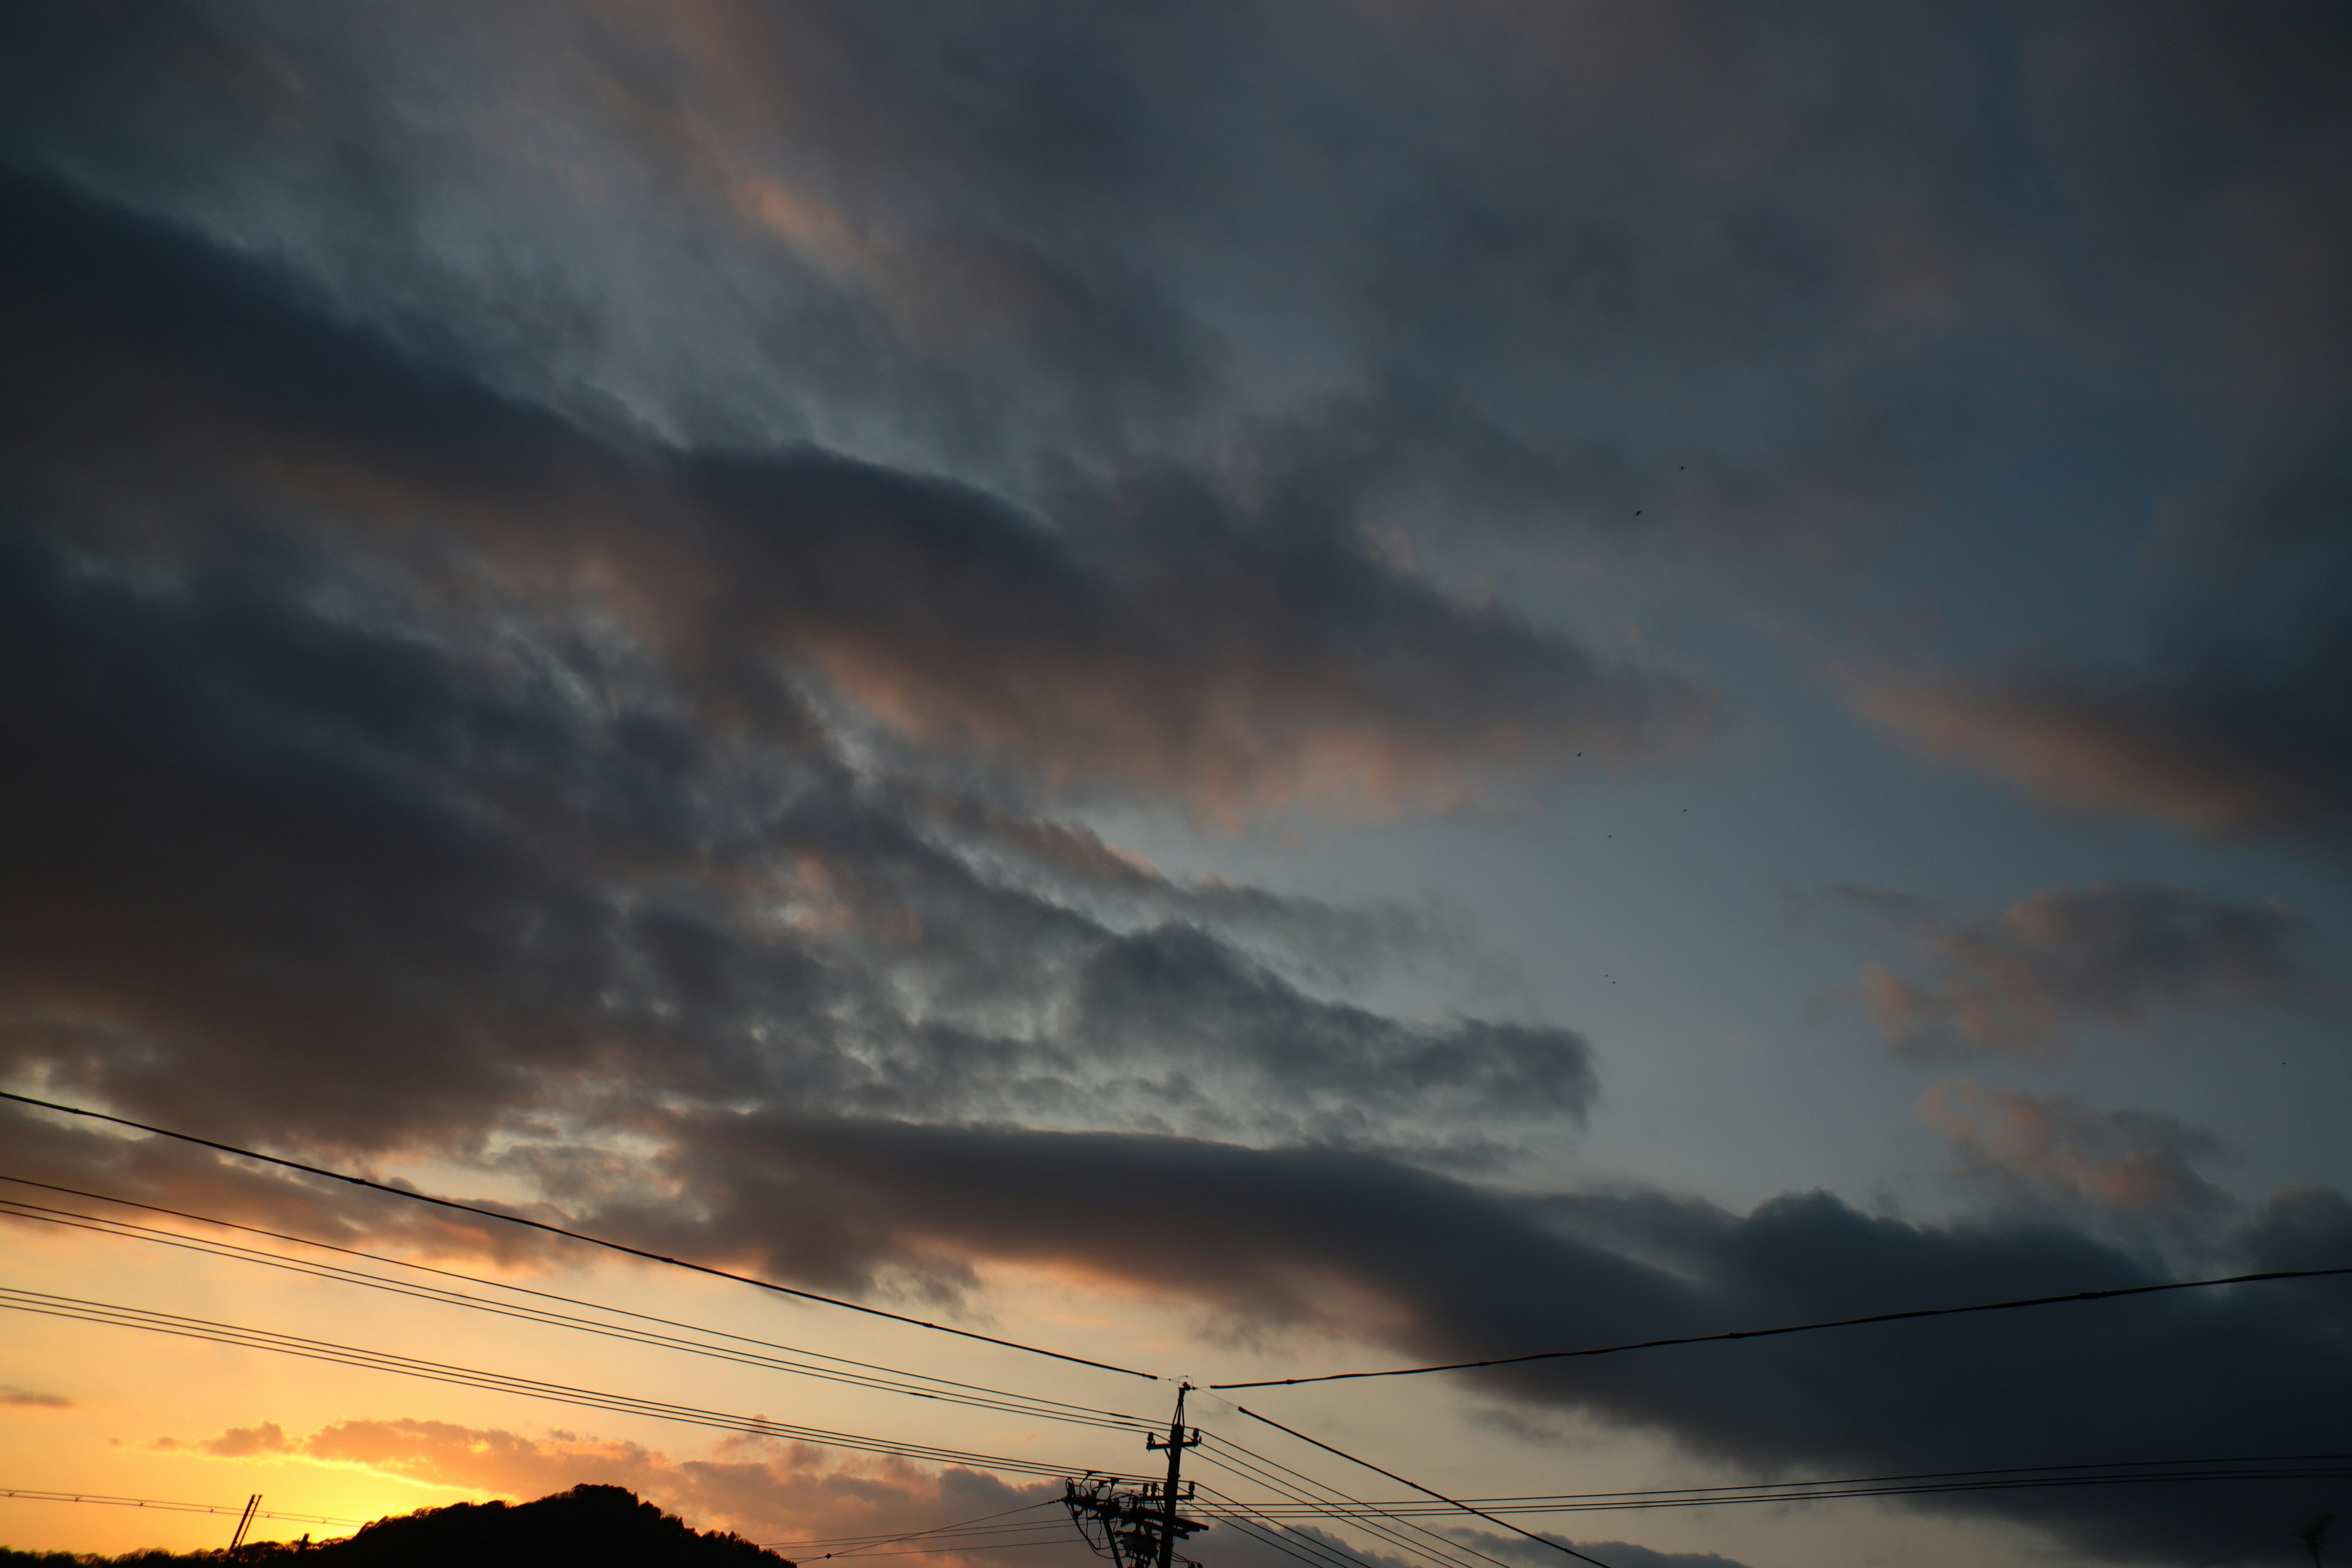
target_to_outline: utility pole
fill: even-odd
[[[257,1511],[262,1494],[251,1494],[235,1531],[228,1551],[235,1552],[242,1544]]]
[[[1172,1568],[1174,1549],[1180,1523],[1176,1510],[1180,1494],[1181,1462],[1183,1450],[1200,1445],[1202,1436],[1196,1428],[1188,1437],[1183,1423],[1185,1397],[1193,1385],[1181,1382],[1168,1437],[1163,1443],[1146,1435],[1147,1450],[1164,1447],[1168,1454],[1167,1476],[1162,1491],[1157,1568]]]
[[[1200,1568],[1200,1564],[1175,1553],[1176,1542],[1208,1528],[1204,1523],[1180,1516],[1177,1504],[1191,1500],[1192,1492],[1181,1479],[1181,1452],[1202,1443],[1198,1428],[1187,1429],[1183,1420],[1185,1396],[1193,1385],[1181,1384],[1167,1436],[1146,1433],[1146,1450],[1169,1453],[1165,1481],[1130,1485],[1120,1479],[1090,1473],[1079,1479],[1066,1481],[1065,1505],[1091,1549],[1120,1568]]]

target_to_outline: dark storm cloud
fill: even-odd
[[[2136,261],[2100,278],[2118,306],[2104,320],[2154,329],[2137,349],[2140,366],[2173,382],[2168,391],[2224,415],[2256,477],[2277,470],[2264,460],[2340,439],[2352,393],[2342,368],[2352,347],[2352,306],[2333,281],[2352,259],[2352,213],[2345,205],[2352,120],[2344,88],[2352,78],[2352,24],[2340,8],[2313,0],[2273,0],[2223,11],[2182,0],[2146,5],[2079,5],[2044,13],[2024,36],[2022,58],[2041,142],[2092,246],[2082,256]]]
[[[2011,310],[2019,263],[1989,204],[2007,174],[1985,148],[1976,104],[2007,68],[1997,15],[1921,7],[1751,15],[1707,4],[1417,8],[1336,3],[1145,12],[1022,5],[981,19],[891,5],[688,5],[656,16],[626,7],[345,9],[331,26],[233,5],[173,9],[143,26],[103,7],[57,8],[14,21],[11,139],[32,157],[290,260],[358,313],[472,357],[498,382],[572,407],[629,408],[667,431],[736,443],[807,437],[856,452],[1031,482],[1035,463],[1116,471],[1136,453],[1223,458],[1263,474],[1344,484],[1418,525],[1485,516],[1629,525],[1636,509],[1702,536],[1828,541],[1873,525],[1906,491],[1907,465],[1885,396],[1965,316]]]
[[[1549,1538],[1572,1546],[1579,1552],[1612,1568],[1746,1568],[1739,1561],[1710,1552],[1664,1552],[1623,1541],[1575,1540],[1556,1533]],[[1220,1561],[1258,1568],[1276,1568],[1298,1562],[1297,1542],[1283,1537],[1290,1551],[1283,1552],[1234,1522],[1218,1524],[1214,1537],[1195,1538],[1198,1544],[1214,1544]],[[1555,1565],[1563,1560],[1556,1550],[1538,1542],[1484,1531],[1447,1530],[1444,1533],[1495,1559]],[[1404,1568],[1407,1558],[1349,1542],[1312,1525],[1290,1525],[1287,1532],[1378,1568]]]
[[[2341,7],[2292,1],[2245,8],[2161,5],[2117,14],[2089,6],[2048,15],[2026,50],[2043,137],[2089,254],[2108,254],[2109,310],[2078,313],[2112,334],[2096,354],[2106,376],[2152,386],[2217,477],[2158,532],[2148,563],[2159,590],[2147,662],[2134,668],[2042,658],[1979,676],[1881,679],[1862,690],[1859,705],[1871,719],[1921,754],[1979,767],[2069,813],[2146,817],[2202,837],[2285,844],[2344,863],[2352,840],[2352,721],[2339,695],[2352,672],[2352,490],[2342,458],[2352,420],[2352,300],[2340,286],[2352,258],[2352,30]]]
[[[2221,1220],[2241,1218],[2238,1203],[2198,1172],[2197,1163],[2224,1152],[2215,1136],[2168,1113],[2139,1110],[2098,1110],[2071,1097],[1983,1089],[1969,1082],[1938,1084],[1917,1103],[1920,1116],[1954,1147],[1964,1180],[1991,1186],[2012,1209],[2045,1208],[2094,1230],[2136,1242],[2168,1239],[2186,1257],[2201,1257]]]
[[[3,629],[10,668],[40,672],[0,697],[25,762],[0,784],[13,821],[0,982],[11,1061],[85,1089],[252,1126],[297,1109],[314,1136],[365,1143],[431,1131],[445,1143],[625,1087],[898,1113],[1151,1114],[1162,1124],[1368,1131],[1403,1113],[1580,1113],[1591,1094],[1586,1046],[1552,1026],[1412,1023],[1307,994],[1273,964],[1286,950],[1324,973],[1420,944],[1425,921],[1160,878],[1067,825],[958,793],[948,761],[977,754],[1035,788],[1119,783],[1240,811],[1325,735],[1339,754],[1454,764],[1484,728],[1510,753],[1607,743],[1586,724],[1599,708],[1699,700],[1490,611],[1462,605],[1330,542],[1276,544],[1157,509],[1119,526],[1128,547],[1074,549],[1040,523],[971,489],[804,452],[757,458],[613,446],[335,321],[281,275],[38,184],[11,186],[3,255],[23,345],[0,384],[12,416]],[[930,751],[856,733],[845,691]],[[1145,995],[1174,1022],[1146,1028]]]
[[[295,1113],[314,1137],[366,1144],[425,1133],[446,1142],[634,1084],[681,1093],[899,1111],[1068,1110],[1115,1116],[1123,1093],[1174,1074],[1184,1093],[1150,1096],[1156,1117],[1252,1123],[1286,1107],[1372,1115],[1580,1111],[1591,1089],[1585,1046],[1561,1029],[1469,1023],[1434,1030],[1307,994],[1206,929],[1155,923],[1123,933],[1009,880],[986,879],[914,822],[877,809],[830,751],[714,738],[586,658],[532,667],[520,625],[490,648],[444,647],[215,584],[140,587],[18,548],[5,572],[8,662],[44,673],[0,700],[26,759],[0,786],[13,826],[0,978],[9,1060],[80,1089],[248,1129]],[[1179,1022],[1149,1028],[1150,1005]]]
[[[300,529],[317,549],[334,529],[409,569],[492,579],[513,595],[569,595],[619,620],[722,702],[756,710],[778,700],[776,666],[936,753],[973,756],[1060,787],[1138,790],[1234,820],[1303,800],[1376,811],[1457,799],[1487,774],[1549,770],[1582,752],[1620,759],[1672,754],[1704,734],[1714,717],[1707,700],[1670,670],[1592,651],[1374,560],[1333,520],[1286,512],[1254,515],[1173,473],[1079,487],[1064,499],[1086,521],[1062,531],[971,488],[799,450],[758,457],[609,444],[319,314],[321,303],[273,274],[45,187],[15,186],[8,262],[28,336],[6,395],[22,435],[10,464],[19,492],[53,527],[163,538],[179,551],[201,524]]]
[[[704,1246],[847,1285],[903,1269],[950,1280],[973,1258],[1081,1267],[1252,1320],[1371,1335],[1401,1360],[1452,1360],[2155,1281],[2146,1260],[2049,1216],[1935,1226],[1864,1215],[1825,1194],[1790,1194],[1744,1215],[1643,1191],[1531,1201],[1345,1150],[1265,1149],[1132,1135],[799,1121],[758,1116],[649,1120]],[[1474,1373],[1486,1392],[1655,1431],[1752,1475],[1875,1473],[2198,1455],[2328,1452],[2352,1372],[2341,1329],[2345,1286],[2318,1282],[1663,1352]],[[1936,1504],[2041,1525],[2093,1556],[2192,1563],[2292,1529],[2344,1500],[2340,1484],[2148,1489],[2121,1505],[2100,1489],[1996,1495]],[[2212,1244],[2229,1267],[2324,1267],[2352,1256],[2352,1212],[2336,1194],[2287,1192]],[[621,1204],[599,1217],[677,1239],[679,1220]],[[1280,1416],[1283,1394],[1261,1389],[1234,1397]],[[2162,1132],[2123,1119],[2107,1134]]]
[[[2016,784],[2059,809],[2086,816],[2146,817],[2205,838],[2286,844],[2344,865],[2352,853],[2352,725],[2340,694],[2352,678],[2352,484],[2324,471],[2234,489],[2185,514],[2163,541],[2153,565],[2168,592],[2158,621],[2156,658],[2140,669],[2102,669],[2046,663],[1977,679],[1887,679],[1863,691],[1863,710],[1905,744],[1930,757],[1964,763]]]
[[[1897,510],[1916,478],[1904,422],[1958,353],[2011,343],[2221,419],[2231,482],[2308,499],[2231,561],[2328,561],[2343,516],[2324,483],[2343,349],[2340,95],[2318,7],[1783,10],[1666,4],[924,8],[844,6],[16,7],[2,20],[0,600],[5,876],[0,876],[0,1059],[14,1077],[178,1124],[368,1159],[456,1153],[588,1224],[817,1285],[950,1293],[992,1260],[1072,1266],[1218,1311],[1382,1338],[1402,1357],[1453,1358],[2152,1279],[2146,1258],[2060,1218],[1938,1227],[1868,1215],[1818,1194],[1736,1215],[1660,1193],[1508,1195],[1369,1152],[1467,1125],[1558,1128],[1593,1097],[1588,1049],[1559,1026],[1397,1016],[1318,991],[1429,942],[1421,921],[1161,878],[1055,813],[1073,798],[1169,800],[1223,821],[1308,802],[1376,812],[1466,799],[1494,776],[1676,755],[1715,722],[1708,699],[1669,669],[1581,645],[1412,564],[1454,524],[1567,521],[1746,542],[1833,543]],[[1492,1373],[1485,1393],[1651,1431],[1748,1471],[1891,1469],[2334,1447],[2351,1384],[2335,1285]],[[2257,635],[2200,591],[2151,673],[1881,689],[1884,723],[2081,805],[2343,849],[2343,578],[2332,566]],[[1981,994],[2000,1037],[2282,988],[2283,912],[2077,889],[2030,919],[1936,926],[1937,1016]],[[510,1246],[8,1110],[12,1156],[204,1208],[442,1253]],[[2314,1487],[1947,1501],[2049,1527],[2081,1552],[2196,1562],[2294,1528],[2341,1497]],[[1969,1124],[2032,1194],[2095,1192],[2124,1168],[2193,1200],[2193,1128],[2019,1101]],[[2279,1196],[2224,1239],[2257,1266],[2333,1266],[2352,1254],[2341,1197]],[[2053,239],[2050,192],[2103,216]]]
[[[1925,977],[1913,979],[1883,963],[1865,966],[1855,987],[1873,1021],[1898,1052],[1924,1059],[1980,1053],[2045,1054],[2089,1026],[2147,1032],[2167,1021],[2231,1005],[2316,1003],[2328,989],[2302,958],[2310,935],[2306,920],[2277,900],[2239,904],[2183,889],[2140,882],[2111,882],[2038,892],[1993,915],[1955,916],[1916,900],[1871,889],[1832,889],[1830,898],[1865,912],[1875,933],[1907,949]]]

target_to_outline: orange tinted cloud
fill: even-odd
[[[1917,1101],[1917,1113],[1979,1172],[1993,1174],[2037,1195],[2140,1215],[2165,1216],[2210,1212],[2227,1204],[2224,1195],[2194,1170],[2192,1161],[2220,1152],[2213,1137],[2165,1113],[2141,1110],[2097,1111],[2069,1097],[2038,1097],[2024,1093],[1985,1089],[1965,1081],[1937,1085]]]
[[[2117,881],[2042,890],[1990,915],[1946,915],[1918,901],[1867,889],[1839,889],[1843,900],[1871,911],[1877,930],[1910,946],[1927,974],[1912,979],[1884,962],[1864,966],[1855,987],[1873,1021],[1898,1051],[1925,1058],[1977,1051],[2035,1055],[2053,1050],[2085,1026],[2141,1031],[2222,1005],[2311,1004],[2327,990],[2301,957],[2309,932],[2305,918],[2276,899],[2241,903],[2152,883]]]

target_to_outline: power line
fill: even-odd
[[[1539,1361],[1586,1357],[1674,1346],[1760,1338],[1886,1322],[2103,1300],[2221,1286],[2296,1280],[2352,1275],[2352,1266],[2320,1269],[2265,1271],[2229,1277],[2129,1287],[1958,1306],[1911,1310],[1793,1325],[1657,1339],[1583,1349],[1542,1352],[1464,1362],[1372,1371],[1348,1372],[1205,1385],[1219,1391],[1412,1375],[1507,1365]]]
[[[2284,1481],[2352,1479],[2352,1467],[2198,1471],[2178,1470],[1900,1486],[1765,1491],[1735,1495],[1704,1495],[1696,1491],[1644,1497],[1630,1494],[1616,1500],[1513,1507],[1488,1510],[1495,1513],[1543,1514],[1622,1511],[1937,1495],[1977,1492],[2147,1484]],[[1359,1517],[1340,1510],[1315,1510],[1286,1514],[1282,1517],[1317,1517],[1342,1521]],[[1381,1513],[1378,1517],[1400,1519],[1437,1515],[1445,1510],[1430,1508]]]
[[[68,1491],[53,1491],[26,1489],[0,1488],[0,1500],[13,1500],[135,1507],[158,1511],[183,1512],[213,1515],[242,1514],[249,1505],[221,1505]],[[303,1513],[262,1510],[254,1511],[253,1518],[289,1522],[356,1528],[371,1521]]]
[[[1228,1523],[1280,1553],[1311,1568],[1330,1568],[1328,1562],[1294,1549],[1271,1531],[1253,1525],[1245,1520],[1229,1519]]]
[[[1258,1481],[1292,1499],[1292,1503],[1270,1505],[1297,1510],[1290,1518],[1318,1518],[1311,1502],[1265,1472],[1211,1456],[1204,1456],[1202,1460],[1234,1475]],[[1350,1522],[1408,1553],[1411,1559],[1440,1568],[1460,1568],[1449,1559],[1435,1557],[1382,1526],[1358,1516]],[[1226,1510],[1241,1511],[1269,1525],[1279,1525],[1281,1521],[1261,1510],[1269,1505],[1244,1503],[1202,1482],[1201,1490],[1211,1497],[1222,1500]],[[1348,1549],[1307,1539],[1307,1549],[1326,1556],[1346,1568],[1370,1568],[1370,1564]],[[1214,1509],[1202,1510],[1216,1518]]]
[[[1346,1521],[1404,1554],[1408,1561],[1429,1564],[1433,1568],[1465,1568],[1463,1558],[1486,1556],[1418,1526],[1408,1527],[1446,1550],[1439,1552],[1378,1521],[1386,1517],[1359,1513],[1347,1516]],[[1272,1503],[1245,1504],[1223,1493],[1212,1493],[1223,1499],[1229,1507],[1244,1509],[1262,1522],[1286,1528],[1291,1518],[1319,1519],[1339,1523],[1335,1515],[1319,1511],[1311,1497],[1292,1504]],[[1236,1475],[1248,1475],[1297,1500],[1300,1494],[1255,1466],[1243,1467],[1229,1459],[1213,1458],[1209,1461]],[[1371,1565],[1348,1547],[1335,1545],[1318,1548],[1339,1554],[1349,1564]],[[1278,1515],[1265,1510],[1287,1508],[1299,1510]]]
[[[917,1548],[863,1554],[880,1557],[927,1554],[950,1552],[959,1554],[1020,1548],[1032,1548],[1059,1544],[1081,1545],[1083,1542],[1065,1536],[1049,1540],[950,1548]]]
[[[127,1222],[0,1197],[0,1215],[194,1252],[536,1324],[841,1384],[849,1386],[1041,1419],[1125,1431],[1146,1430],[1141,1419],[975,1385],[950,1384],[961,1393],[919,1386],[864,1372],[847,1373],[723,1346],[703,1344],[677,1336],[595,1321],[530,1306],[503,1303],[446,1289],[399,1281],[338,1266],[289,1258],[212,1238],[194,1237]],[[535,1291],[529,1293],[595,1310],[614,1310],[587,1302]],[[745,1344],[768,1343],[729,1335]],[[907,1373],[897,1377],[922,1378],[924,1374]],[[686,1325],[698,1334],[716,1332]]]
[[[761,1543],[772,1549],[824,1545],[887,1545],[919,1537],[959,1531],[1056,1504],[1061,1500],[1049,1497],[1024,1505],[942,1525],[890,1536],[866,1535],[830,1538],[814,1538]],[[1025,1521],[1020,1525],[998,1528],[1031,1529]]]
[[[661,1254],[520,1215],[382,1183],[358,1175],[310,1164],[103,1112],[0,1090],[2,1100],[118,1125],[244,1158],[341,1182],[384,1194],[509,1223],[633,1257],[751,1286],[765,1290],[1032,1354],[1151,1381],[1163,1381],[1157,1374],[912,1317]]]
[[[2000,1489],[2191,1480],[2326,1479],[2352,1474],[2352,1453],[2082,1463],[1713,1486],[1472,1499],[1467,1500],[1497,1513],[1545,1513],[1895,1495],[1949,1490]],[[1420,1500],[1360,1504],[1385,1517],[1400,1518],[1448,1511]],[[1349,1517],[1339,1510],[1315,1504],[1313,1516],[1338,1519]],[[1292,1505],[1275,1503],[1258,1506],[1282,1513]]]
[[[963,1538],[1026,1532],[1045,1529],[1059,1530],[1066,1527],[1058,1521],[1013,1521],[999,1523],[969,1525],[960,1528],[942,1526],[890,1535],[876,1532],[866,1535],[792,1542],[795,1550],[821,1544],[843,1552],[877,1547],[903,1541],[945,1534]],[[764,1543],[781,1551],[787,1543]]]
[[[410,1376],[429,1381],[730,1431],[1009,1473],[1059,1477],[1076,1468],[1065,1464],[976,1453],[783,1423],[761,1415],[744,1415],[430,1361],[217,1321],[0,1286],[0,1309],[139,1330]]]
[[[1402,1484],[1431,1498],[1496,1524],[1514,1533],[1543,1544],[1598,1568],[1608,1568],[1607,1564],[1549,1537],[1528,1531],[1506,1520],[1429,1489],[1402,1477],[1236,1405],[1234,1408],[1241,1414],[1283,1432],[1297,1439]]]
[[[1513,1568],[1490,1554],[1406,1520],[1401,1513],[1356,1499],[1345,1492],[1221,1436],[1214,1438],[1218,1446],[1255,1461],[1248,1468],[1279,1490],[1297,1496],[1297,1490],[1268,1476],[1265,1467],[1293,1478],[1307,1488],[1338,1498],[1344,1505],[1400,1525],[1453,1555],[1439,1560],[1452,1565],[1458,1559],[1474,1558],[1497,1568]],[[1384,1524],[1364,1524],[1375,1534],[1417,1556],[1428,1558],[1429,1551]],[[1310,1495],[1305,1500],[1319,1517],[1338,1521],[1343,1513]],[[1361,1523],[1364,1516],[1360,1512],[1343,1516]]]
[[[1313,1538],[1289,1525],[1272,1520],[1235,1499],[1204,1486],[1201,1489],[1235,1512],[1224,1518],[1224,1522],[1274,1544],[1299,1561],[1317,1564],[1317,1568],[1373,1568],[1366,1561],[1343,1548]],[[1294,1538],[1307,1549],[1306,1552],[1288,1549],[1267,1533],[1268,1530]],[[1266,1529],[1252,1528],[1252,1520]]]
[[[841,1366],[971,1393],[1004,1397],[1146,1426],[1141,1417],[936,1376],[881,1363],[869,1363],[533,1289],[507,1281],[476,1277],[414,1261],[137,1200],[0,1173],[0,1183],[27,1186],[215,1226],[528,1297],[787,1353],[805,1356]],[[34,1207],[17,1200],[0,1198],[0,1206]],[[106,1219],[102,1223],[144,1231],[151,1227],[131,1226],[128,1222]],[[234,1247],[234,1244],[201,1237],[205,1246]]]

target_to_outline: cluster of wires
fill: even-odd
[[[157,1245],[563,1330],[870,1390],[1073,1425],[1142,1433],[1153,1426],[1141,1417],[891,1368],[588,1302],[575,1298],[463,1275],[421,1264],[95,1193],[0,1174],[0,1183],[202,1224],[400,1270],[397,1278],[311,1257],[289,1258],[284,1254],[53,1205],[0,1195],[0,1215]],[[425,1276],[501,1291],[498,1300],[436,1283]]]
[[[2123,1462],[2009,1468],[1870,1477],[1463,1500],[1488,1514],[1540,1515],[1992,1491],[2175,1483],[2252,1482],[2352,1478],[2352,1453],[2237,1457],[2200,1460]],[[1395,1519],[1456,1516],[1460,1510],[1420,1499],[1347,1504],[1260,1503],[1263,1515],[1276,1520],[1296,1517],[1338,1521],[1363,1517]]]
[[[1499,1559],[1417,1522],[1417,1515],[1355,1497],[1226,1437],[1204,1429],[1201,1459],[1230,1474],[1255,1482],[1277,1500],[1244,1501],[1206,1486],[1202,1487],[1226,1521],[1286,1553],[1328,1568],[1371,1568],[1365,1560],[1324,1534],[1309,1535],[1294,1527],[1306,1521],[1349,1524],[1421,1568],[1474,1568],[1479,1563],[1508,1568]],[[1589,1563],[1596,1561],[1558,1542],[1546,1542],[1562,1552]]]
[[[419,1359],[338,1342],[132,1307],[0,1286],[0,1309],[137,1330],[403,1375],[417,1379],[752,1436],[772,1437],[937,1463],[1040,1477],[1066,1475],[1076,1467],[1053,1461],[977,1453],[782,1423],[760,1415],[742,1415]]]
[[[89,1493],[0,1488],[0,1499],[129,1507],[153,1511],[224,1516],[247,1514],[249,1505],[205,1503]],[[252,1509],[249,1517],[278,1521],[355,1529],[370,1521],[304,1513]]]
[[[1339,1526],[1418,1568],[1516,1568],[1478,1547],[1461,1524],[1441,1531],[1422,1520],[1475,1518],[1584,1563],[1608,1568],[1557,1537],[1528,1531],[1506,1517],[2098,1486],[2303,1480],[2352,1477],[2352,1455],[2332,1454],[2029,1467],[1727,1485],[1473,1499],[1449,1498],[1261,1415],[1235,1406],[1237,1413],[1421,1493],[1405,1500],[1360,1499],[1219,1434],[1206,1432],[1195,1461],[1243,1482],[1246,1498],[1199,1482],[1200,1513],[1312,1568],[1375,1568],[1359,1551],[1314,1524]],[[0,1216],[184,1251],[530,1324],[847,1387],[1104,1432],[1153,1434],[1160,1424],[1143,1416],[817,1352],[108,1194],[1,1174]],[[625,1415],[1026,1478],[1067,1477],[1079,1468],[1039,1458],[974,1452],[776,1421],[148,1309],[0,1287],[0,1309],[215,1342]],[[2,1098],[103,1121],[404,1198],[511,1223],[622,1253],[1026,1353],[1149,1380],[1150,1373],[892,1313],[674,1258],[547,1224],[94,1112],[0,1092]],[[863,1556],[946,1555],[1082,1544],[1059,1520],[1020,1518],[1059,1502],[1052,1498],[975,1519],[910,1531],[770,1543],[812,1561]],[[2335,1268],[1889,1313],[1865,1318],[1429,1366],[1216,1385],[1234,1389],[1347,1378],[1406,1376],[1488,1365],[1836,1329],[1857,1323],[2042,1307],[2127,1295],[2352,1274]],[[237,1510],[212,1505],[14,1489],[0,1497],[100,1502],[208,1514]],[[333,1526],[359,1522],[270,1511],[259,1517]],[[122,1217],[125,1210],[184,1226]]]
[[[1082,1543],[1060,1519],[1026,1520],[1015,1517],[1061,1506],[1060,1498],[1047,1498],[998,1512],[911,1531],[807,1539],[761,1543],[773,1550],[792,1552],[803,1563],[869,1556],[951,1554]],[[818,1553],[809,1550],[816,1546],[827,1549]]]

